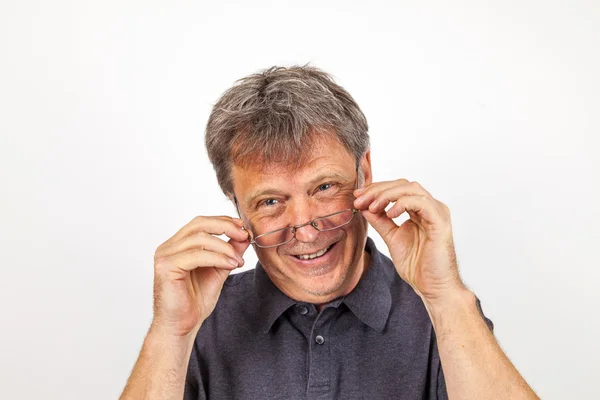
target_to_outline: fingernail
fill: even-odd
[[[232,266],[237,267],[238,265],[238,261],[234,259],[230,258],[229,261],[229,262]]]

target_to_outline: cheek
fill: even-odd
[[[267,264],[269,269],[274,273],[276,273],[278,276],[285,273],[287,263],[284,255],[280,255],[277,248],[272,248],[264,249],[258,248],[257,255],[258,259],[264,261],[262,262],[263,266]]]
[[[265,249],[257,247],[255,247],[255,253],[256,251],[258,257],[263,259],[272,260],[279,257],[278,253],[277,252],[277,248],[269,248]]]
[[[358,220],[354,222],[350,228],[346,230],[345,240],[348,252],[354,256],[354,254],[360,254],[362,253],[361,249],[358,249],[358,243],[362,241],[367,235],[367,227],[366,222],[363,218],[359,218]]]

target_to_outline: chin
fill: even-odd
[[[314,296],[326,296],[330,295],[334,293],[341,287],[342,287],[343,281],[335,283],[337,284],[333,285],[330,284],[326,285],[316,285],[311,287],[301,288],[307,293]]]
[[[345,294],[340,292],[345,286],[353,268],[353,262],[355,255],[355,248],[348,243],[347,237],[343,237],[329,245],[326,252],[319,256],[312,259],[301,259],[293,255],[284,253],[271,258],[272,262],[267,264],[278,266],[273,270],[269,271],[274,283],[290,297],[300,300],[313,302],[318,301],[328,301]]]
[[[325,296],[333,294],[343,286],[346,280],[348,274],[349,268],[345,266],[340,265],[330,270],[319,274],[318,271],[314,271],[315,275],[309,278],[300,279],[296,283],[303,292],[315,296]]]

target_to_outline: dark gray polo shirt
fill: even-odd
[[[191,354],[185,387],[185,399],[448,399],[432,324],[422,301],[410,286],[399,277],[391,260],[377,250],[372,239],[367,238],[366,250],[371,254],[369,268],[351,293],[328,304],[318,314],[314,305],[295,301],[285,295],[272,283],[259,262],[256,269],[228,276],[214,311],[201,326]],[[491,321],[486,318],[489,328],[494,329]]]

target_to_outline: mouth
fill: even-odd
[[[306,254],[290,255],[292,259],[297,262],[305,265],[309,265],[320,264],[329,260],[337,247],[338,242],[335,242],[327,247],[310,254]]]

